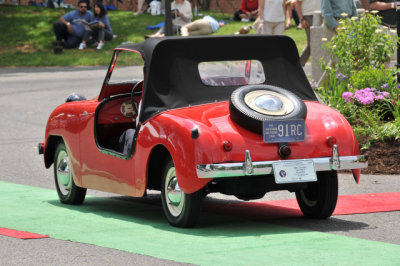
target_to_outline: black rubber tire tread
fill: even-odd
[[[234,91],[231,95],[230,102],[229,101],[230,116],[232,120],[241,126],[254,132],[262,134],[263,128],[263,122],[270,120],[279,120],[293,118],[293,119],[297,118],[301,119],[305,118],[307,111],[306,105],[304,103],[298,96],[291,92],[285,89],[278,87],[270,85],[248,85],[239,88]],[[281,94],[289,98],[293,102],[294,106],[294,110],[290,113],[286,115],[280,116],[271,116],[259,113],[255,111],[248,107],[244,100],[245,95],[254,90],[262,90],[273,91]]]
[[[191,194],[184,193],[185,200],[185,204],[183,208],[182,213],[177,217],[173,216],[169,211],[165,197],[165,189],[164,183],[169,169],[174,166],[172,159],[168,159],[165,164],[163,172],[161,187],[161,195],[163,210],[166,217],[168,221],[172,226],[186,228],[193,227],[196,223],[200,214],[201,210],[201,203],[203,196],[202,189],[196,192]]]
[[[56,161],[57,159],[58,153],[63,150],[67,152],[65,145],[63,141],[60,141],[57,145],[57,146],[54,157],[55,161],[54,162],[54,177],[57,193],[59,197],[60,202],[64,204],[77,205],[79,205],[83,203],[86,195],[87,189],[76,186],[75,182],[74,182],[72,178],[72,186],[70,192],[66,196],[61,193],[57,179],[57,175],[56,171],[58,166]]]
[[[317,173],[318,181],[310,183],[308,188],[304,190],[307,193],[312,193],[316,194],[317,201],[314,206],[309,206],[304,200],[301,191],[296,191],[296,198],[300,208],[304,216],[309,218],[324,219],[330,217],[335,209],[337,203],[338,195],[338,177],[336,171],[322,171]]]

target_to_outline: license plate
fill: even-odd
[[[290,160],[286,161],[273,162],[273,166],[275,181],[278,184],[285,183],[289,183],[308,182],[317,181],[317,178],[315,170],[314,163],[312,160]]]
[[[302,119],[293,119],[289,120],[279,120],[263,121],[263,138],[265,143],[293,142],[304,141],[305,137],[305,121]]]

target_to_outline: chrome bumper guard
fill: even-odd
[[[246,149],[245,156],[245,162],[233,163],[207,164],[200,164],[196,167],[198,178],[222,178],[226,177],[249,176],[273,174],[273,163],[280,161],[272,161],[252,162],[251,158],[250,151]],[[336,145],[333,145],[332,157],[326,157],[305,159],[287,160],[285,161],[292,161],[311,160],[314,162],[315,170],[318,171],[337,170],[354,169],[366,168],[368,165],[368,157],[364,155],[350,156],[339,156],[338,150]]]

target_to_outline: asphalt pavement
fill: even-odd
[[[43,157],[38,155],[36,146],[38,142],[43,142],[45,128],[48,116],[55,107],[63,103],[68,95],[73,92],[79,93],[89,98],[95,97],[100,91],[107,68],[103,67],[88,67],[68,68],[51,67],[47,68],[6,68],[0,69],[0,119],[1,123],[0,140],[0,180],[18,184],[51,189],[54,190],[54,186],[52,169],[44,169]],[[69,265],[73,264],[86,265],[110,265],[114,264],[127,265],[135,264],[144,265],[179,265],[179,253],[175,261],[163,260],[149,256],[74,242],[54,239],[22,240],[0,235],[0,265]],[[270,222],[276,224],[292,227],[400,245],[400,229],[398,225],[400,218],[400,211],[392,212],[334,216],[328,220],[318,221],[303,219],[283,219]],[[362,175],[360,184],[356,185],[351,175],[345,174],[339,174],[340,195],[373,193],[400,192],[400,176],[372,175]],[[283,192],[273,192],[267,194],[261,201],[295,198],[293,193]],[[142,79],[142,67],[126,69],[127,78]],[[209,201],[236,201],[236,198],[217,194],[212,197]],[[105,197],[114,197],[117,195],[93,191],[88,191],[90,195]],[[310,74],[310,65],[305,68],[306,73]],[[158,198],[158,194],[154,193],[154,197]]]

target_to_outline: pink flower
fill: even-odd
[[[369,96],[362,98],[358,99],[359,102],[364,105],[368,105],[374,102],[374,97],[370,96]]]
[[[367,105],[373,103],[375,99],[376,96],[374,92],[372,91],[375,89],[366,88],[365,89],[359,90],[356,91],[354,96],[353,98],[363,105]]]
[[[387,92],[383,92],[381,93],[384,98],[389,98],[389,93]]]
[[[343,98],[345,102],[353,102],[352,96],[353,98],[353,93],[351,92],[345,92],[342,94],[342,98]]]

